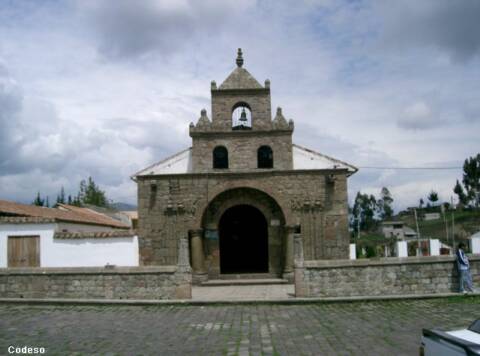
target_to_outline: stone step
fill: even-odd
[[[246,279],[277,279],[280,277],[276,274],[272,273],[230,273],[226,274],[221,274],[215,277],[216,280],[227,280]]]
[[[201,283],[201,286],[221,286],[244,285],[265,285],[284,284],[288,284],[288,281],[286,279],[274,278],[256,279],[218,279],[206,281]]]

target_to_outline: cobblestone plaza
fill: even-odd
[[[48,355],[83,354],[122,355],[389,355],[417,355],[422,329],[436,327],[449,329],[462,328],[480,316],[480,296],[459,296],[448,298],[388,301],[281,305],[277,304],[191,306],[176,306],[72,305],[50,305],[0,304],[0,354],[7,354],[8,345],[21,346],[44,347]]]

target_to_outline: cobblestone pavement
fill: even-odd
[[[480,316],[480,297],[461,296],[442,299],[284,305],[247,305],[177,306],[130,306],[114,305],[92,306],[18,305],[0,304],[0,354],[7,354],[8,345],[46,347],[47,354],[62,355],[70,354],[133,355],[418,355],[418,348],[422,327],[462,328]]]

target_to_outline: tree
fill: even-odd
[[[480,204],[480,152],[474,157],[470,157],[465,160],[463,167],[463,179],[462,179],[468,201],[478,208]]]
[[[32,203],[32,205],[41,206],[45,206],[45,199],[42,199],[40,195],[40,192],[37,192],[37,195]]]
[[[465,206],[468,205],[468,198],[464,191],[464,190],[458,179],[457,178],[456,184],[453,190],[454,192],[458,197],[458,199],[461,205]]]
[[[388,188],[384,187],[383,187],[380,194],[381,196],[377,203],[377,208],[381,219],[387,219],[392,217],[393,215],[393,209],[391,206],[393,202],[393,199],[390,192],[389,192]]]
[[[100,189],[95,183],[90,176],[87,181],[83,180],[80,183],[80,190],[77,197],[80,204],[88,204],[97,206],[104,207],[108,206],[108,201],[106,197],[105,192]]]
[[[419,203],[419,209],[422,209],[424,204],[424,202],[423,198],[420,198]]]
[[[65,198],[65,193],[64,188],[62,185],[60,192],[57,196],[56,203],[64,204],[66,203]]]
[[[427,198],[431,202],[434,207],[435,203],[436,202],[437,202],[439,198],[438,197],[438,193],[433,190],[429,193],[429,194]]]
[[[375,212],[377,209],[377,202],[375,196],[366,194],[362,194],[361,192],[358,192],[355,199],[354,205],[352,210],[354,218],[353,221],[354,228],[358,233],[358,225],[363,230],[369,230],[373,228],[376,224],[375,216]]]

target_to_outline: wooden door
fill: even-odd
[[[40,267],[40,251],[39,236],[8,236],[8,267]]]

